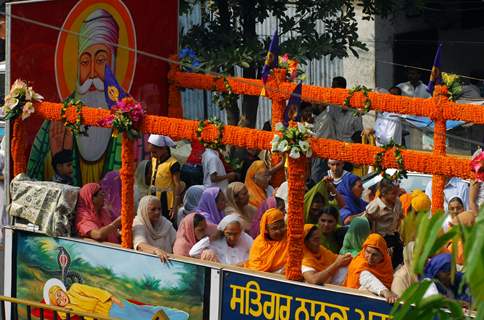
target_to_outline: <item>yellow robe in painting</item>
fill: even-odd
[[[69,302],[65,307],[76,312],[81,312],[90,313],[107,317],[109,317],[109,312],[112,305],[112,294],[105,290],[82,284],[76,283],[71,286],[67,292],[69,298]],[[65,320],[65,314],[60,316]]]

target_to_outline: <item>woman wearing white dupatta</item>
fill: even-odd
[[[156,255],[158,255],[163,262],[167,260],[167,253],[173,253],[173,245],[176,238],[176,232],[172,224],[169,220],[162,216],[161,211],[161,202],[157,197],[149,195],[141,198],[138,208],[137,215],[133,222],[133,248],[140,251]]]
[[[197,242],[192,248],[189,253],[190,257],[200,258],[203,260],[207,260],[225,264],[242,266],[247,261],[253,240],[248,234],[243,231],[243,218],[237,214],[231,214],[224,217],[219,223],[217,227],[218,232],[210,237],[206,237]]]

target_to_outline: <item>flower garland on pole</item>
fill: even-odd
[[[442,106],[443,102],[449,100],[449,94],[447,86],[443,85],[435,86],[432,100],[434,103],[434,113],[432,118],[434,121],[434,140],[433,155],[446,155],[446,121],[443,115],[443,110]],[[444,192],[446,180],[445,176],[441,174],[434,174],[432,177],[432,211],[434,212],[444,209]]]
[[[73,135],[79,135],[88,136],[88,130],[89,126],[85,126],[82,129],[82,111],[83,103],[79,100],[75,99],[71,96],[65,100],[61,109],[61,118],[63,122],[65,127],[70,130]],[[76,117],[74,121],[70,121],[66,113],[70,106],[74,107]]]
[[[121,185],[121,232],[122,246],[125,248],[131,248],[133,244],[132,227],[135,209],[134,206],[134,175],[135,169],[134,165],[135,161],[134,153],[134,142],[130,137],[128,133],[124,131],[122,138],[122,163],[120,171]]]
[[[111,108],[109,116],[98,121],[98,125],[102,127],[112,127],[113,131],[112,136],[117,137],[121,133],[126,133],[128,138],[132,140],[136,139],[140,136],[139,127],[145,115],[145,112],[142,107],[141,104],[130,97],[125,97],[116,103],[116,105]]]
[[[14,121],[13,126],[12,146],[11,150],[14,161],[13,166],[13,170],[14,176],[26,171],[27,165],[27,155],[25,151],[25,135],[24,122],[35,110],[34,103],[43,101],[43,97],[34,91],[32,87],[25,82],[19,79],[17,79],[11,87],[9,94],[5,97],[5,101],[2,107],[5,120]]]
[[[272,104],[271,108],[272,116],[272,120],[271,127],[273,132],[275,132],[275,128],[277,124],[283,121],[284,117],[285,104],[285,100],[283,96],[275,92],[271,92],[269,88],[268,90],[269,96],[271,100]],[[288,70],[280,68],[275,68],[277,69],[273,69],[273,79],[279,88],[279,84],[285,81]],[[282,169],[273,175],[271,182],[274,187],[278,187],[285,179],[285,175]],[[273,166],[279,164],[282,159],[281,155],[277,153],[272,153],[272,157],[271,161]]]
[[[134,140],[141,136],[140,131],[141,124],[145,116],[145,112],[140,104],[131,97],[125,97],[119,101],[111,109],[110,115],[98,121],[98,125],[105,127],[113,127],[113,133],[111,134],[115,137],[122,133],[122,163],[120,171],[121,183],[121,230],[122,246],[125,248],[132,248],[132,225],[134,217],[134,198],[133,194],[134,182],[134,164],[135,160],[134,153]]]
[[[375,155],[375,162],[373,166],[377,174],[381,174],[385,178],[391,180],[399,180],[403,178],[407,178],[407,170],[405,169],[404,160],[401,150],[403,147],[392,140],[381,148],[385,149]],[[390,149],[394,149],[395,160],[398,166],[398,170],[391,176],[386,173],[386,168],[384,168],[382,164],[386,153]]]
[[[303,240],[304,217],[303,206],[300,204],[304,202],[305,187],[307,164],[307,159],[313,155],[308,141],[312,133],[309,125],[297,122],[297,125],[290,123],[291,127],[287,128],[281,123],[277,124],[275,129],[278,133],[274,134],[274,137],[271,143],[273,152],[288,154],[288,230],[288,259],[285,270],[286,278],[292,280],[301,280],[301,266],[303,255],[304,238]]]

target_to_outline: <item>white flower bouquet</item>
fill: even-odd
[[[3,107],[2,105],[3,112],[5,116],[5,120],[12,120],[16,118],[21,115],[22,120],[27,119],[35,110],[33,103],[35,101],[41,102],[43,98],[40,94],[36,93],[27,83],[21,80],[17,79],[12,86],[9,94],[5,97],[5,101]]]
[[[314,134],[311,130],[311,125],[307,123],[302,123],[298,122],[296,127],[290,127],[286,128],[282,123],[277,123],[275,127],[276,132],[277,130],[281,134],[275,134],[273,139],[271,143],[272,147],[271,152],[289,153],[289,157],[296,159],[300,158],[302,154],[308,158],[312,156],[312,151],[309,143],[307,140]]]

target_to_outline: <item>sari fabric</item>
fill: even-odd
[[[384,284],[387,288],[391,287],[393,279],[393,270],[391,258],[388,253],[385,239],[380,234],[372,233],[363,244],[363,247],[359,254],[352,260],[348,267],[348,272],[345,284],[346,287],[358,289],[360,286],[360,276],[361,272],[366,271],[370,272]],[[383,260],[376,265],[370,266],[365,257],[365,250],[367,247],[376,248],[383,256]]]
[[[348,230],[344,238],[343,245],[340,251],[340,254],[344,254],[349,253],[354,257],[358,255],[362,248],[363,244],[368,237],[370,233],[370,226],[368,220],[364,217],[355,217],[351,222]]]
[[[260,222],[262,218],[264,213],[268,210],[272,208],[276,208],[277,203],[275,197],[270,197],[265,200],[264,201],[258,209],[256,218],[252,220],[251,230],[250,228],[249,234],[255,239],[260,233]]]
[[[309,191],[305,193],[304,198],[304,217],[305,223],[309,223],[309,212],[315,196],[319,193],[324,199],[324,206],[328,205],[328,193],[326,189],[325,182],[326,181],[320,181],[320,182],[313,186]]]
[[[245,186],[247,187],[249,194],[249,204],[257,208],[261,205],[263,201],[267,198],[266,191],[256,184],[254,178],[256,174],[267,169],[265,163],[261,160],[257,160],[252,163],[247,172],[245,182]]]
[[[272,224],[278,221],[284,220],[284,214],[279,210],[274,208],[266,211],[263,216],[260,223],[260,233],[254,241],[249,255],[249,259],[246,264],[247,268],[259,271],[271,272],[275,272],[283,268],[286,263],[288,251],[288,243],[286,235],[281,241],[276,241],[268,239],[266,230],[267,224]]]
[[[319,252],[315,253],[311,251],[304,244],[302,265],[312,268],[319,272],[325,269],[331,265],[336,259],[338,255],[327,249],[323,246],[319,246]],[[311,224],[304,224],[304,239],[308,235],[310,230],[315,226]]]

